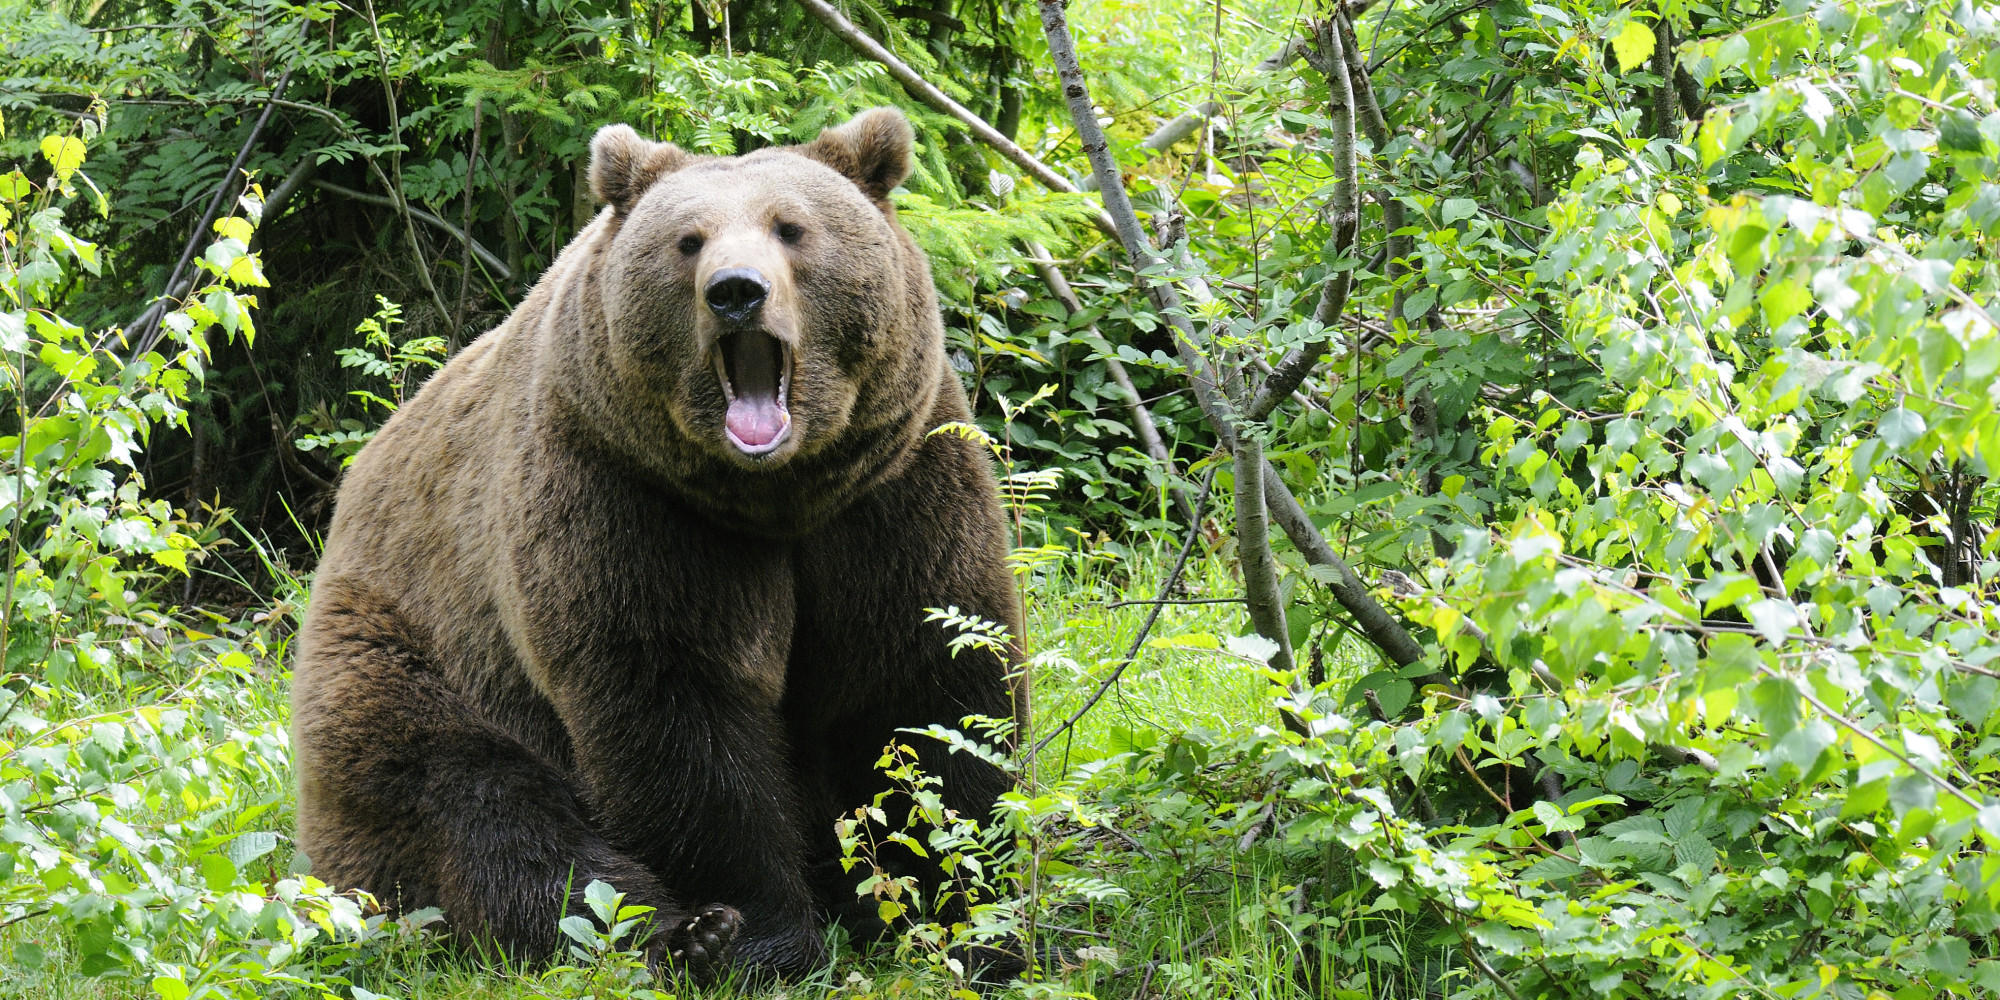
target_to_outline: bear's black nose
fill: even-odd
[[[719,317],[732,322],[743,322],[753,317],[764,303],[769,291],[769,283],[757,270],[746,267],[720,269],[710,279],[703,292],[709,309]]]

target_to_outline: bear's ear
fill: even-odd
[[[905,116],[898,109],[884,107],[863,112],[843,125],[825,130],[813,141],[798,148],[799,152],[830,167],[851,179],[872,201],[886,201],[890,192],[910,174],[914,133]]]
[[[622,215],[662,176],[678,169],[693,157],[671,143],[656,143],[642,137],[627,125],[615,124],[601,128],[592,141],[589,180],[592,191],[598,199],[613,206]]]

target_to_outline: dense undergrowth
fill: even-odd
[[[798,138],[870,102],[912,106],[925,156],[898,207],[937,262],[955,360],[1001,458],[1016,522],[1037,718],[1007,762],[1022,780],[997,817],[961,817],[934,846],[961,861],[975,920],[937,928],[893,885],[869,883],[905,933],[769,995],[954,996],[953,944],[1032,941],[1042,969],[1019,993],[1111,997],[1934,997],[2000,993],[2000,549],[1992,459],[1999,452],[2000,10],[1974,2],[1352,4],[1340,9],[1080,1],[1043,36],[1024,6],[947,2],[849,13],[1070,179],[1087,173],[1075,130],[1102,118],[1120,161],[1091,179],[1129,192],[1153,244],[1100,240],[1092,195],[1047,191],[788,5],[605,5],[112,3],[6,7],[0,105],[0,362],[8,387],[0,470],[8,559],[0,637],[0,991],[27,996],[643,996],[660,989],[625,951],[617,907],[574,916],[564,965],[499,974],[447,956],[423,926],[316,883],[287,840],[286,643],[306,601],[316,520],[341,462],[436,360],[497,315],[580,220],[572,178],[591,127],[625,118],[712,152]],[[1241,456],[1259,452],[1303,519],[1265,529]],[[1081,119],[1065,109],[1051,65],[1068,37],[1087,71]],[[1157,125],[1211,97],[1213,122],[1147,148]],[[1270,370],[1301,376],[1256,412]],[[284,109],[263,141],[245,108]],[[467,242],[404,208],[471,225]]]

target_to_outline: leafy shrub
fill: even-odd
[[[166,583],[220,546],[218,526],[196,524],[161,500],[146,498],[138,461],[152,432],[185,422],[189,391],[202,377],[213,336],[253,338],[253,288],[264,284],[258,259],[248,248],[262,203],[254,185],[196,264],[206,277],[164,316],[162,347],[129,358],[118,327],[93,332],[63,318],[67,298],[102,269],[104,251],[67,228],[66,213],[84,206],[107,212],[109,201],[83,170],[99,120],[90,118],[77,134],[52,134],[39,144],[47,172],[16,169],[0,177],[0,353],[14,408],[14,433],[0,438],[8,573],[0,637],[7,671],[0,729],[0,899],[14,967],[27,979],[77,974],[137,978],[162,998],[263,996],[288,985],[330,989],[346,983],[342,971],[416,936],[424,915],[389,925],[365,897],[337,894],[304,873],[306,858],[287,860],[291,775],[284,705],[271,679],[284,673],[285,640],[304,595],[295,582],[283,604],[244,621],[184,619],[165,606]]]

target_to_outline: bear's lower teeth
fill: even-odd
[[[754,455],[776,448],[789,426],[789,417],[785,397],[788,379],[786,370],[787,350],[785,345],[774,337],[759,331],[742,331],[726,335],[718,345],[723,371],[727,408],[725,427],[734,445]]]

